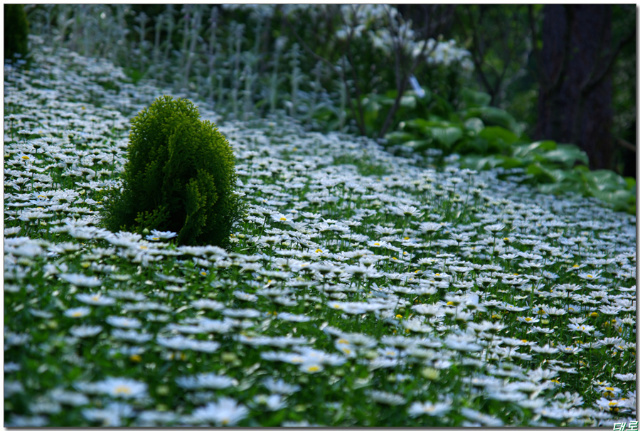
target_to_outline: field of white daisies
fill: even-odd
[[[444,168],[423,156],[393,156],[371,141],[347,135],[308,132],[294,122],[224,122],[195,99],[203,118],[215,122],[234,148],[240,191],[248,205],[246,217],[234,230],[231,248],[177,246],[169,232],[151,232],[145,236],[101,228],[102,195],[117,184],[126,159],[130,119],[164,93],[150,84],[128,84],[122,70],[105,61],[85,58],[66,50],[53,51],[39,42],[30,71],[5,66],[4,131],[4,395],[6,426],[405,426],[607,426],[636,419],[636,217],[606,209],[593,199],[546,196],[492,171],[477,172],[458,168],[453,157]]]

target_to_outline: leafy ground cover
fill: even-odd
[[[334,133],[310,133],[292,121],[217,124],[235,150],[241,192],[250,209],[233,235],[231,248],[176,246],[169,232],[150,232],[147,236],[109,232],[101,226],[100,212],[106,190],[116,186],[125,159],[130,118],[164,92],[148,83],[128,84],[121,70],[108,63],[42,47],[35,53],[31,71],[6,67],[4,172],[5,412],[7,426],[181,426],[204,425],[269,426],[483,426],[607,425],[636,418],[636,342],[635,338],[636,216],[610,210],[593,198],[544,195],[495,169],[476,171],[460,167],[454,155],[440,168],[430,154],[392,155],[370,140]],[[197,103],[203,118],[219,123],[216,114]]]
[[[535,187],[541,192],[559,195],[568,193],[594,197],[615,210],[636,214],[636,180],[630,177],[624,178],[610,170],[588,170],[589,162],[587,154],[574,144],[559,143],[549,140],[533,142],[522,133],[522,128],[508,112],[489,105],[489,94],[463,89],[461,93],[462,105],[456,109],[443,98],[436,95],[419,97],[412,91],[403,97],[403,105],[400,113],[403,119],[396,130],[386,135],[389,145],[394,145],[417,152],[430,152],[439,151],[445,156],[453,153],[462,155],[460,165],[474,170],[499,169],[503,176],[516,175],[515,181],[526,183]],[[393,102],[393,98],[388,96],[369,97],[366,104],[369,114],[368,121],[374,124],[378,120],[380,108]]]

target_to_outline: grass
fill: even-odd
[[[233,235],[230,251],[212,247],[179,247],[155,231],[146,236],[108,232],[99,224],[103,190],[116,186],[126,155],[128,119],[164,92],[141,81],[132,85],[112,65],[45,48],[36,53],[30,74],[8,67],[5,74],[5,262],[5,416],[7,426],[306,426],[485,426],[608,425],[635,419],[636,374],[635,304],[636,260],[636,217],[602,208],[593,198],[560,199],[500,178],[498,169],[479,172],[460,168],[452,156],[439,169],[429,156],[395,157],[373,143],[346,135],[310,133],[291,122],[257,124],[249,128],[241,122],[217,124],[234,148],[248,213]],[[88,91],[99,76],[116,76],[112,92]],[[218,117],[201,105],[202,116],[217,123]]]
[[[345,154],[334,158],[334,165],[352,165],[356,167],[357,171],[360,176],[382,176],[388,173],[384,166],[377,164],[371,160],[369,156],[365,154],[359,158],[352,154]]]

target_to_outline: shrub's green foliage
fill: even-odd
[[[17,53],[23,59],[28,55],[28,23],[26,14],[24,10],[24,5],[18,4],[4,4],[4,59],[14,59]]]
[[[105,225],[112,230],[130,230],[141,232],[145,229],[167,230],[178,233],[178,243],[194,245],[210,244],[223,246],[227,244],[233,223],[241,216],[242,208],[239,198],[234,192],[237,177],[235,171],[235,159],[229,143],[210,121],[201,121],[197,107],[185,99],[174,99],[169,96],[159,97],[149,108],[142,110],[132,121],[132,130],[130,134],[129,157],[123,176],[124,187],[122,191],[112,190],[105,204]]]

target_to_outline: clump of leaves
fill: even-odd
[[[490,95],[462,88],[461,94],[464,109],[455,110],[438,99],[434,99],[437,103],[420,101],[411,91],[405,97],[405,117],[410,119],[400,122],[397,129],[385,135],[388,145],[401,146],[419,152],[425,152],[434,149],[446,155],[456,153],[461,155],[460,166],[476,170],[501,168],[512,173],[527,174],[524,180],[535,185],[541,192],[558,194],[569,192],[594,197],[620,211],[626,211],[631,214],[636,214],[636,183],[634,178],[623,178],[615,172],[607,170],[589,171],[588,155],[576,145],[559,143],[549,140],[531,142],[521,131],[521,127],[509,113],[501,109],[489,106]],[[377,101],[383,100],[378,96]]]
[[[201,121],[197,107],[188,100],[162,96],[132,119],[128,156],[123,175],[123,186],[121,190],[111,190],[105,203],[103,219],[106,227],[112,231],[123,230],[138,232],[154,229],[178,233],[177,243],[188,245],[209,245],[227,246],[233,223],[241,217],[243,207],[238,195],[234,193],[236,184],[235,159],[230,144],[210,121]]]

